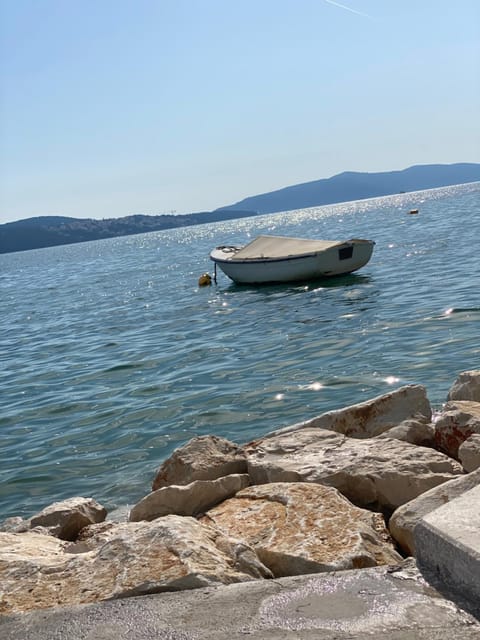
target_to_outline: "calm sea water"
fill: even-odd
[[[0,255],[0,297],[2,316],[0,340],[0,520],[10,515],[28,516],[54,501],[75,495],[93,496],[110,509],[133,503],[148,492],[156,468],[177,446],[200,434],[217,434],[242,443],[277,428],[296,423],[332,409],[359,402],[409,383],[425,384],[432,404],[440,406],[459,371],[480,367],[480,183],[121,238],[4,255]],[[377,242],[371,262],[354,276],[298,285],[278,285],[259,288],[235,285],[219,272],[217,286],[197,288],[198,276],[213,269],[207,254],[216,244],[243,243],[261,232],[330,239],[369,237]],[[419,208],[419,215],[408,215],[411,208]]]

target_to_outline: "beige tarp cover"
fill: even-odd
[[[278,236],[273,236],[263,235],[258,237],[234,254],[234,259],[278,258],[296,255],[302,255],[326,249],[343,243],[338,241],[314,240],[302,239]]]

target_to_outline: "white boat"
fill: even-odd
[[[357,270],[365,265],[370,260],[375,242],[363,239],[352,239],[343,241],[312,240],[278,236],[261,235],[243,247],[231,246],[219,246],[210,253],[210,258],[224,273],[236,283],[252,284],[284,282],[306,281],[326,277],[347,274]]]

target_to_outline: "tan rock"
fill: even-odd
[[[445,405],[442,413],[435,423],[435,443],[437,448],[452,457],[458,458],[458,449],[463,442],[474,433],[480,434],[480,403],[471,401],[449,401]]]
[[[460,400],[480,402],[480,370],[471,370],[460,373],[457,379],[450,389],[447,398],[449,401]]]
[[[103,521],[107,513],[106,509],[92,498],[74,497],[63,501],[53,503],[34,516],[30,520],[30,528],[43,527],[47,529],[51,535],[55,536],[64,540],[74,540],[81,529],[87,525]]]
[[[425,388],[420,385],[408,385],[381,396],[337,410],[330,411],[312,419],[275,431],[268,435],[276,436],[282,433],[287,433],[301,429],[315,427],[325,429],[356,438],[366,438],[378,435],[408,419],[417,419],[430,421],[432,413],[431,407],[427,398]]]
[[[209,435],[194,438],[178,449],[160,466],[152,485],[152,490],[171,485],[184,485],[189,484],[195,480],[212,480],[232,474],[245,474],[247,469],[245,457],[241,447],[223,438]]]
[[[129,521],[151,520],[169,514],[175,514],[187,516],[194,516],[205,511],[211,507],[233,495],[250,484],[249,474],[234,474],[213,480],[197,480],[187,485],[173,485],[161,488],[147,495],[131,509]]]
[[[465,440],[460,446],[458,450],[458,457],[463,467],[466,472],[471,472],[479,468],[480,468],[480,434],[473,434]]]
[[[389,522],[389,529],[392,536],[404,551],[415,556],[415,546],[413,534],[414,528],[424,516],[480,484],[480,470],[448,481],[426,492],[415,499],[399,507],[392,515]]]
[[[412,419],[410,420],[405,420],[397,426],[390,429],[375,437],[379,438],[392,438],[420,446],[433,447],[435,442],[435,429],[432,424]]]
[[[0,533],[0,583],[2,590],[0,613],[7,614],[34,609],[88,603],[111,598],[119,598],[163,591],[171,591],[246,581],[271,576],[250,547],[188,517],[168,516],[150,522],[115,524],[110,530],[103,533],[103,544],[86,552],[68,553],[68,549],[75,551],[76,544],[70,545],[53,537],[32,533]]]
[[[252,484],[262,484],[272,482],[290,482],[307,481],[334,487],[355,504],[361,506],[373,505],[393,509],[434,487],[464,472],[459,463],[433,449],[413,445],[399,440],[374,438],[361,440],[347,437],[323,429],[307,428],[298,431],[265,438],[245,447]]]
[[[269,567],[275,577],[341,570],[397,563],[403,559],[393,548],[381,514],[370,512],[354,506],[335,489],[308,483],[274,483],[242,489],[236,496],[210,510],[200,521],[217,528],[227,535],[243,539],[249,546],[253,547],[262,563]]]

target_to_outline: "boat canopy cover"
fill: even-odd
[[[280,258],[297,255],[303,255],[324,250],[334,246],[343,244],[343,242],[337,241],[317,240],[301,239],[288,237],[261,235],[235,253],[234,259]]]

